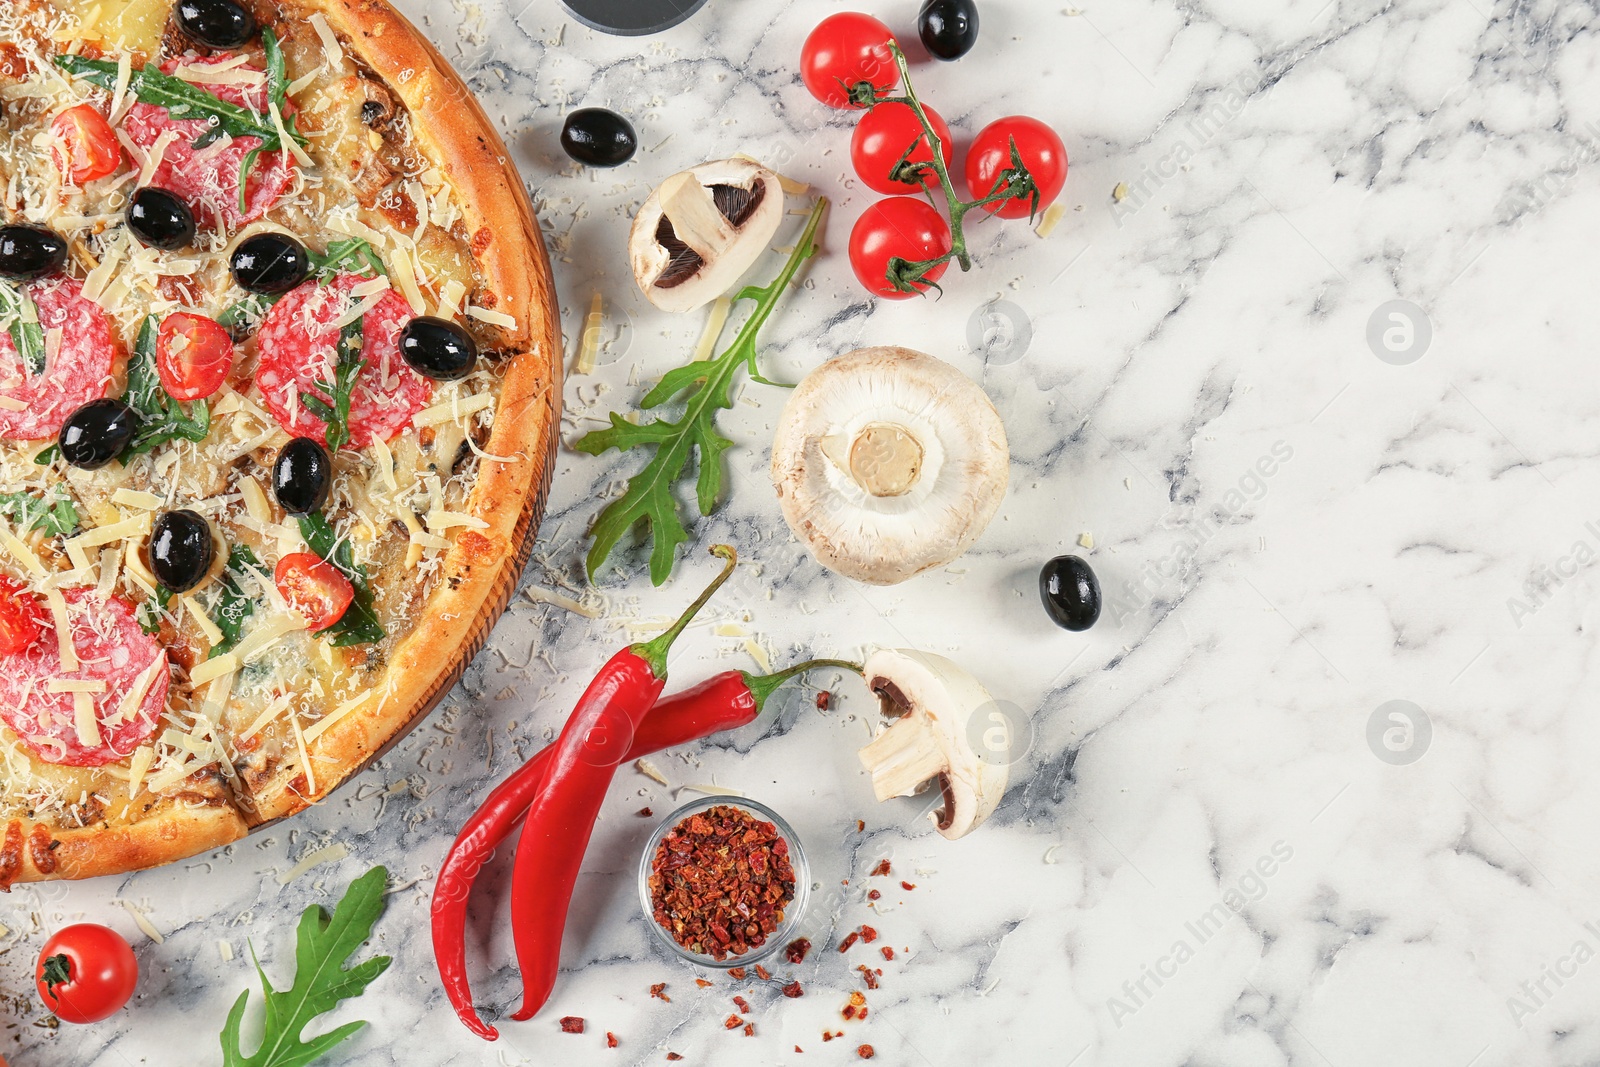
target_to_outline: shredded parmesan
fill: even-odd
[[[1066,211],[1066,206],[1060,202],[1048,208],[1045,212],[1035,232],[1040,238],[1048,238],[1063,218]]]
[[[292,867],[277,879],[280,885],[287,885],[314,868],[328,863],[335,862],[348,856],[349,852],[347,846],[340,842],[335,842],[307,854]]]
[[[54,694],[101,694],[107,691],[107,683],[102,679],[71,679],[51,678],[46,685],[46,692]]]
[[[73,643],[70,621],[66,604],[60,589],[49,585],[44,591],[47,603],[53,615],[60,659],[63,671],[70,672],[79,670],[80,662]]]
[[[459,420],[464,417],[493,406],[495,402],[494,394],[485,392],[459,399],[454,399],[422,409],[412,416],[412,426],[420,428]]]
[[[724,296],[716,299],[712,304],[708,319],[693,356],[693,361],[704,361],[711,358],[716,341],[720,338],[730,313],[732,304],[728,297]]]
[[[72,693],[74,706],[74,727],[79,744],[88,749],[98,748],[102,741],[93,697],[89,692],[76,691]]]
[[[305,736],[308,741],[314,741],[335,724],[375,695],[375,690],[367,690],[344,702],[305,731]]]
[[[134,751],[130,761],[129,774],[129,796],[130,800],[137,797],[155,757],[154,747],[145,744]]]
[[[150,511],[160,508],[163,502],[161,498],[152,493],[130,489],[123,487],[116,490],[111,497],[112,502],[119,505]]]
[[[182,602],[194,624],[212,647],[222,644],[225,635],[208,616],[201,605],[191,596],[183,596]]]
[[[511,329],[516,327],[516,320],[511,316],[498,311],[473,305],[469,305],[466,309],[466,315],[489,324]]]

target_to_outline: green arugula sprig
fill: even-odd
[[[209,406],[202,400],[187,406],[172,398],[161,385],[155,362],[158,332],[154,316],[145,316],[128,367],[128,385],[123,399],[138,416],[138,427],[128,447],[119,458],[125,464],[132,458],[177,438],[197,442],[204,441],[210,430]]]
[[[375,613],[373,595],[363,567],[355,563],[348,541],[340,539],[325,517],[318,512],[297,518],[301,533],[312,551],[342,572],[350,581],[354,589],[354,598],[343,616],[331,626],[315,633],[319,636],[328,636],[333,648],[380,642],[387,635]]]
[[[255,600],[244,593],[240,583],[249,571],[259,572],[263,566],[253,551],[246,545],[233,545],[221,581],[221,595],[215,610],[214,622],[224,636],[224,640],[210,649],[208,659],[230,652],[240,641],[244,623],[255,611]]]
[[[387,269],[382,259],[364,238],[350,237],[329,243],[325,252],[319,253],[312,250],[307,253],[313,274],[323,284],[330,282],[342,271],[357,273],[369,273],[374,276],[387,276]]]
[[[378,865],[352,883],[329,917],[321,906],[313,904],[303,912],[296,934],[294,985],[283,991],[275,990],[252,951],[252,958],[262,985],[265,1004],[265,1022],[262,1043],[252,1055],[244,1055],[242,1041],[242,1022],[250,995],[247,989],[232,1005],[220,1038],[226,1067],[306,1067],[366,1025],[364,1021],[352,1021],[308,1041],[302,1040],[303,1031],[316,1018],[334,1009],[341,1001],[361,995],[389,967],[392,957],[375,955],[348,969],[344,964],[364,945],[385,906],[386,868]]]
[[[32,304],[25,292],[10,281],[0,280],[0,322],[9,322],[9,332],[15,348],[31,376],[36,377],[43,374],[46,368],[46,353],[43,327],[37,322],[37,314],[26,314]]]
[[[324,395],[320,397],[303,389],[300,395],[301,404],[326,423],[325,438],[330,453],[335,453],[351,440],[349,421],[354,388],[363,366],[362,351],[364,340],[362,319],[358,318],[342,327],[336,346],[336,357],[332,382],[320,381],[313,382],[313,388]]]
[[[0,495],[0,514],[17,522],[24,530],[44,530],[49,534],[69,538],[79,525],[80,519],[74,502],[61,485],[56,484],[47,496],[36,496],[26,491]]]
[[[595,456],[613,448],[623,451],[649,444],[656,451],[642,470],[630,479],[626,491],[601,512],[593,524],[586,568],[591,579],[625,533],[641,520],[648,525],[653,542],[649,572],[655,586],[667,581],[674,565],[676,548],[689,540],[674,494],[675,485],[683,476],[693,450],[698,450],[697,502],[702,516],[714,511],[722,484],[721,456],[733,443],[717,431],[716,411],[732,407],[731,389],[737,372],[744,367],[754,381],[772,385],[757,370],[756,337],[803,261],[816,253],[815,236],[828,201],[820,197],[779,277],[765,287],[746,286],[734,299],[756,301],[756,306],[730,348],[713,360],[691,363],[668,372],[639,404],[646,411],[687,393],[685,412],[677,421],[662,419],[636,425],[613,411],[609,428],[588,433],[573,446]]]

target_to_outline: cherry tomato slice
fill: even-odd
[[[110,175],[118,169],[122,158],[122,149],[104,116],[90,104],[80,104],[65,110],[52,121],[51,133],[56,143],[52,151],[57,166],[72,184],[80,187],[90,181]]]
[[[887,299],[904,299],[925,291],[945,273],[948,261],[929,269],[908,291],[897,288],[890,276],[890,260],[897,258],[908,263],[930,260],[946,254],[952,249],[951,231],[943,217],[925,201],[912,196],[899,196],[880,201],[870,206],[853,227],[849,244],[849,258],[857,278],[869,292]]]
[[[921,186],[913,181],[898,180],[892,176],[919,163],[927,165],[921,169],[921,177],[936,188],[941,182],[932,165],[932,150],[914,110],[909,105],[898,103],[877,104],[861,118],[852,136],[851,155],[855,171],[865,184],[877,192],[894,194],[921,192]],[[953,158],[952,138],[948,126],[933,108],[924,106],[928,119],[941,143],[941,155],[948,170]],[[910,154],[902,169],[901,159],[913,144],[917,146]]]
[[[334,566],[313,553],[294,553],[281,558],[275,570],[275,584],[289,605],[305,617],[313,631],[320,631],[338,622],[349,608],[354,596],[354,589],[348,578]]]
[[[973,199],[982,198],[996,190],[1005,171],[1012,167],[1011,145],[1014,140],[1020,158],[1040,191],[1037,207],[1040,212],[1054,202],[1063,189],[1068,169],[1067,155],[1060,137],[1042,121],[1023,116],[1012,116],[997,120],[980,131],[969,149],[965,166],[967,183]],[[984,210],[1004,218],[1027,218],[1034,208],[1031,197],[1004,199],[988,205]]]
[[[36,597],[22,583],[0,575],[0,655],[11,655],[23,652],[34,644],[41,635],[42,611]]]
[[[179,401],[191,401],[210,396],[220,388],[232,367],[235,353],[232,340],[224,327],[208,317],[185,312],[169,314],[160,325],[157,344],[156,365],[159,378],[166,392]]]
[[[900,79],[889,44],[894,38],[888,27],[876,18],[861,13],[845,12],[826,17],[808,36],[802,49],[800,68],[803,83],[815,98],[833,108],[852,108],[861,106],[851,102],[850,91],[862,82],[870,83],[877,95],[888,93]]]
[[[81,1024],[95,1022],[108,1018],[127,1004],[135,990],[138,978],[137,960],[126,940],[113,930],[100,925],[83,923],[69,926],[59,931],[47,941],[36,964],[36,987],[45,1007],[64,1022]]]

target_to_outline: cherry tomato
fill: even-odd
[[[981,198],[996,190],[1004,171],[1012,167],[1011,144],[1014,140],[1019,156],[1036,183],[1040,194],[1037,207],[1041,211],[1055,201],[1063,189],[1068,169],[1067,155],[1060,137],[1049,127],[1038,120],[1023,116],[1012,116],[997,120],[981,130],[970,147],[965,164],[967,184],[973,198]],[[1004,218],[1027,218],[1034,206],[1030,197],[1001,200],[987,206],[985,210]]]
[[[104,116],[90,104],[80,104],[64,111],[51,122],[51,133],[57,143],[53,150],[55,162],[72,184],[80,187],[88,182],[111,174],[118,169],[122,158],[122,149]]]
[[[860,106],[851,102],[850,91],[860,83],[867,81],[880,96],[893,88],[900,78],[889,44],[894,38],[888,27],[876,18],[861,13],[845,12],[828,16],[810,33],[803,46],[800,65],[803,83],[816,99],[833,108],[851,108]]]
[[[852,136],[851,155],[856,174],[872,189],[881,193],[914,193],[922,191],[919,184],[890,178],[908,149],[916,144],[906,162],[930,164],[924,168],[922,176],[932,187],[941,184],[936,171],[932,166],[932,151],[915,112],[908,104],[886,103],[875,106],[862,117]],[[928,119],[941,143],[941,155],[948,170],[953,158],[952,140],[948,126],[933,108],[924,106]]]
[[[348,609],[354,597],[354,589],[348,578],[334,566],[313,553],[294,553],[281,558],[275,570],[275,584],[289,605],[305,617],[313,631],[323,630],[339,621]]]
[[[873,294],[889,299],[904,299],[926,290],[944,274],[948,261],[931,268],[907,291],[897,288],[889,275],[891,259],[897,258],[908,263],[930,260],[947,254],[952,248],[951,230],[943,217],[925,201],[912,196],[899,196],[880,201],[870,206],[853,227],[849,244],[849,258],[857,278]]]
[[[69,926],[59,931],[46,942],[36,965],[36,986],[45,1006],[65,1023],[90,1023],[106,1019],[126,1005],[134,992],[138,978],[137,961],[126,940],[108,927],[84,923]]]
[[[11,655],[23,652],[34,644],[40,635],[42,615],[37,598],[21,583],[0,575],[0,655]]]
[[[185,312],[169,314],[160,325],[157,344],[156,365],[159,378],[166,392],[179,401],[191,401],[210,396],[219,389],[231,369],[235,355],[232,339],[224,327],[208,317]]]

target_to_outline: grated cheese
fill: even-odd
[[[439,510],[428,512],[425,518],[426,527],[432,532],[437,532],[463,526],[475,529],[485,529],[489,527],[489,523],[481,518],[465,513]]]
[[[473,305],[469,305],[466,309],[466,315],[489,324],[511,329],[516,327],[516,320],[511,316],[501,312]]]
[[[139,189],[148,186],[162,162],[166,149],[180,137],[175,129],[166,129],[161,132],[147,154],[141,167],[135,184]]]
[[[70,672],[79,670],[80,662],[73,643],[69,616],[64,598],[60,590],[54,586],[49,586],[43,591],[54,619],[59,655],[63,671]]]
[[[703,332],[693,355],[693,361],[704,361],[711,358],[715,344],[721,335],[731,311],[732,301],[724,295],[716,299],[713,303]]]
[[[314,868],[331,862],[335,862],[348,856],[349,851],[346,845],[340,842],[335,842],[307,854],[277,879],[280,885],[287,885]]]
[[[1048,238],[1063,218],[1066,211],[1066,206],[1060,202],[1048,208],[1045,212],[1035,232],[1040,238]]]
[[[478,393],[468,397],[450,400],[418,411],[412,418],[412,426],[419,428],[457,421],[464,417],[493,406],[496,402],[493,393]]]
[[[152,493],[122,487],[116,490],[111,497],[112,503],[149,511],[153,511],[161,507],[163,502],[161,498]]]
[[[139,746],[133,754],[130,761],[129,774],[129,796],[130,800],[137,797],[155,757],[154,748],[149,745]]]
[[[225,639],[223,633],[208,616],[200,604],[191,596],[183,596],[182,603],[196,627],[206,639],[209,645],[216,646],[222,643]]]
[[[116,715],[117,721],[123,721],[131,717],[142,704],[148,692],[158,676],[167,672],[167,663],[164,654],[158,652],[147,667],[135,680],[133,684],[124,695],[119,705]]]
[[[28,571],[38,577],[46,577],[47,570],[28,546],[13,535],[7,524],[0,520],[0,543]]]
[[[306,740],[314,741],[335,724],[375,695],[375,690],[367,690],[344,702],[305,731]]]
[[[86,748],[98,748],[102,742],[93,696],[87,692],[73,692],[74,714],[74,727],[79,744]]]
[[[107,684],[103,679],[73,679],[51,678],[46,685],[46,692],[53,694],[101,694],[106,692]]]
[[[289,135],[283,123],[282,117],[275,102],[269,100],[268,105],[269,115],[278,133],[280,144],[288,150],[300,166],[308,169],[314,166],[313,160],[306,153]]]
[[[75,547],[81,549],[93,548],[119,540],[142,537],[150,532],[153,517],[147,513],[93,529],[76,537],[68,539],[64,544],[69,550]]]
[[[305,740],[298,714],[292,714],[290,720],[300,760],[300,765],[306,780],[306,791],[308,796],[315,796],[317,792],[313,769],[307,753]]]
[[[343,69],[344,53],[336,35],[321,12],[311,14],[308,20],[320,40],[325,59],[326,66],[332,71],[339,72]]]

